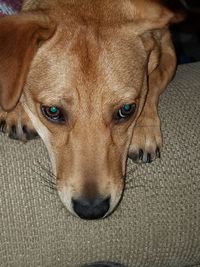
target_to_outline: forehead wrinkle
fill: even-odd
[[[126,99],[134,99],[138,97],[138,91],[132,86],[133,87],[125,86],[123,85],[125,84],[115,84],[117,85],[113,85],[111,89],[113,95],[117,97],[117,98]]]
[[[55,91],[49,90],[44,90],[40,92],[38,96],[38,100],[43,102],[45,103],[49,103],[53,104],[53,103],[57,104],[60,103],[60,104],[64,103],[71,104],[73,102],[73,98],[71,94],[67,93],[65,89],[61,90],[59,90],[57,94]]]
[[[106,97],[108,100],[108,102],[111,101],[114,103],[119,103],[125,101],[133,101],[137,98],[138,98],[142,85],[142,79],[141,77],[141,82],[138,82],[138,84],[132,82],[128,82],[130,83],[130,85],[126,85],[129,83],[120,82],[118,78],[116,73],[111,71],[112,72],[108,73],[108,76],[104,78],[103,89],[102,98],[104,102]]]
[[[96,63],[98,60],[100,53],[100,46],[99,29],[97,25],[82,25],[76,30],[76,34],[74,34],[74,39],[71,45],[71,52],[75,55],[79,62],[79,65],[80,69],[85,76],[89,77],[90,80],[96,76]]]
[[[53,49],[51,52],[51,56],[49,57],[44,54],[42,50],[37,54],[33,62],[33,67],[30,72],[27,87],[30,92],[37,98],[42,100],[58,102],[63,99],[67,101],[71,100],[78,92],[76,89],[77,82],[75,78],[76,78],[78,73],[76,68],[77,64],[76,58],[70,54],[68,49],[63,49],[62,52],[57,54]],[[35,79],[36,76],[39,79]]]

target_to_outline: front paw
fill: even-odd
[[[15,110],[8,113],[6,112],[0,111],[0,132],[7,134],[9,138],[16,140],[26,141],[38,138],[38,134],[37,133],[34,129],[28,117],[21,107],[19,107]]]
[[[161,131],[159,126],[141,126],[137,125],[134,131],[131,144],[129,150],[128,157],[137,163],[150,163],[157,158],[160,158],[160,151],[162,143]]]

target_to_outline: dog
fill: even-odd
[[[160,94],[164,91],[174,74],[176,67],[176,57],[168,28],[169,24],[178,21],[177,16],[156,0],[24,0],[21,12],[17,15],[0,18],[0,124],[1,130],[12,138],[25,141],[36,137],[37,133],[43,140],[48,150],[52,165],[53,172],[57,179],[57,187],[59,195],[63,203],[71,213],[83,219],[89,220],[104,218],[114,211],[122,196],[128,156],[138,163],[149,163],[160,156],[160,149],[162,145],[162,139],[157,108]]]

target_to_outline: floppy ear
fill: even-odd
[[[176,23],[182,21],[184,18],[184,14],[180,13],[175,13],[162,4],[161,1],[157,0],[130,0],[133,2],[135,9],[135,19],[136,29],[137,33],[141,34],[147,31],[157,29],[161,29],[165,27],[171,23]]]
[[[18,101],[21,95],[22,90],[26,79],[31,61],[38,47],[40,42],[49,39],[52,35],[54,31],[55,27],[50,22],[48,17],[43,14],[39,13],[24,13],[14,16],[10,16],[4,17],[0,19],[0,105],[3,109],[8,111],[14,108]]]

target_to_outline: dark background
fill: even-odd
[[[178,64],[181,64],[193,62],[200,61],[200,0],[163,0],[163,3],[171,9],[176,12],[183,13],[186,17],[184,21],[180,23],[172,25],[171,28],[172,36],[177,54]]]

